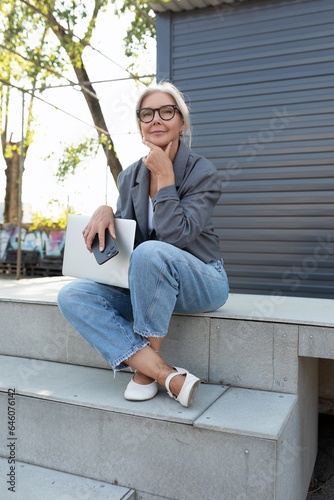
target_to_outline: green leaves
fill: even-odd
[[[148,2],[145,2],[141,0],[125,0],[120,9],[116,11],[118,15],[124,14],[127,11],[132,12],[133,16],[125,38],[125,52],[126,56],[135,60],[143,49],[147,50],[147,38],[155,38],[156,31],[155,30],[155,15]],[[134,62],[129,66],[131,67],[136,66]]]
[[[97,136],[92,139],[85,139],[78,144],[66,146],[62,155],[57,176],[61,180],[65,180],[67,175],[75,174],[78,164],[88,157],[95,156],[101,146],[107,158],[107,163],[115,181],[122,168],[109,133],[98,96],[91,82],[95,79],[89,75],[85,66],[84,50],[89,47],[96,29],[98,17],[105,12],[105,8],[112,6],[116,15],[130,14],[131,21],[125,39],[125,53],[129,58],[132,68],[138,68],[138,64],[150,38],[155,37],[155,16],[148,3],[141,0],[84,0],[0,0],[0,127],[4,158],[9,161],[13,144],[10,139],[12,131],[7,128],[10,122],[9,117],[12,108],[11,102],[17,101],[17,89],[24,90],[26,98],[25,121],[24,158],[33,139],[34,121],[33,105],[36,97],[40,97],[44,89],[59,82],[73,85],[77,83],[83,94],[83,100],[89,111]],[[6,161],[8,174],[12,165]],[[8,206],[11,201],[5,200]],[[133,70],[132,76],[137,72]]]
[[[99,147],[99,142],[97,138],[87,138],[77,144],[73,144],[67,145],[64,149],[63,153],[59,161],[58,168],[56,176],[59,181],[64,181],[68,175],[74,175],[79,164],[83,161],[88,158],[93,158],[97,155]]]

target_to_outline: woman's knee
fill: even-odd
[[[65,308],[69,305],[72,292],[71,288],[72,288],[73,283],[68,283],[59,290],[57,297],[57,303],[61,310]]]
[[[58,293],[57,300],[58,305],[62,311],[63,310],[72,307],[73,303],[82,295],[82,287],[79,280],[75,280],[69,283],[68,283],[61,288]]]
[[[164,253],[162,247],[167,244],[160,242],[151,240],[142,243],[132,252],[129,269],[129,283],[132,283],[132,278],[144,280],[150,275],[154,274],[156,270],[160,270],[165,260]]]
[[[166,243],[159,241],[153,240],[149,240],[142,243],[137,247],[133,251],[131,256],[130,265],[136,265],[143,266],[147,265],[151,266],[154,259],[160,260],[166,258],[170,255],[169,249],[170,245]]]

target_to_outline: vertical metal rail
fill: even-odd
[[[22,102],[21,125],[21,135],[20,156],[19,163],[18,196],[18,237],[17,260],[16,279],[19,280],[21,275],[21,264],[22,260],[21,243],[22,216],[22,181],[23,177],[24,155],[24,119],[25,97],[25,92],[26,91],[22,90]]]

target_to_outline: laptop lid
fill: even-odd
[[[82,232],[91,217],[83,215],[76,215],[70,214],[68,218],[65,241],[62,271],[64,276],[89,279],[101,283],[126,288],[128,288],[128,272],[130,256],[133,250],[136,226],[136,221],[127,219],[115,219],[116,242],[119,252],[116,256],[101,265],[97,263],[94,255],[87,250]]]

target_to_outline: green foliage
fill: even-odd
[[[133,13],[133,17],[124,40],[125,44],[125,55],[133,60],[129,67],[131,68],[135,67],[135,62],[143,49],[146,50],[148,38],[154,38],[156,34],[155,23],[155,15],[148,2],[137,0],[134,2],[130,0],[125,0],[120,8],[116,8],[116,14],[120,16],[122,14],[129,11]]]
[[[32,231],[36,230],[65,229],[67,225],[68,214],[75,214],[73,207],[65,207],[60,204],[57,200],[51,200],[49,203],[50,211],[49,215],[41,212],[42,211],[32,212],[32,223],[29,227],[29,230]]]
[[[80,163],[88,158],[92,159],[96,157],[100,144],[97,138],[86,138],[86,139],[77,144],[70,144],[65,147],[61,158],[60,158],[57,171],[55,175],[57,177],[58,181],[62,182],[66,180],[67,176],[75,174],[76,170]],[[56,154],[52,152],[46,159],[47,159]]]
[[[45,87],[54,77],[54,72],[63,72],[64,62],[55,46],[51,49],[51,55],[52,64],[50,66],[50,30],[45,24],[45,20],[27,5],[19,0],[11,0],[0,3],[0,61],[1,72],[0,99],[0,127],[3,143],[3,152],[5,160],[10,160],[15,152],[20,153],[19,148],[20,140],[16,144],[11,142],[12,130],[8,129],[8,124],[10,120],[10,112],[13,116],[16,111],[18,96],[17,89],[25,89],[25,118],[24,159],[34,136],[33,104],[36,87]],[[19,115],[15,121],[19,123]]]
[[[120,16],[127,12],[132,12],[132,20],[125,41],[125,53],[134,63],[128,67],[134,67],[138,53],[142,53],[147,47],[148,38],[155,37],[155,16],[147,1],[139,0],[88,0],[84,2],[77,0],[0,0],[0,130],[4,145],[4,154],[7,160],[13,152],[10,139],[11,133],[8,129],[10,105],[10,101],[17,99],[17,89],[25,89],[26,94],[24,158],[33,139],[34,122],[33,117],[33,100],[42,94],[43,90],[54,84],[56,79],[62,83],[72,81],[79,82],[81,88],[86,87],[85,99],[92,117],[92,122],[97,125],[97,138],[85,140],[77,145],[68,145],[65,149],[59,164],[58,180],[64,181],[67,175],[74,174],[80,162],[96,155],[99,145],[103,148],[107,155],[109,167],[115,179],[121,166],[116,151],[113,150],[111,137],[100,132],[106,130],[105,121],[102,110],[92,96],[95,92],[92,86],[83,61],[84,50],[89,46],[96,27],[98,17],[111,4],[116,15]]]
[[[65,59],[62,57],[49,27],[45,22],[45,18],[23,2],[16,0],[8,0],[4,5],[1,1],[0,8],[0,25],[2,26],[0,38],[1,47],[0,56],[1,67],[5,66],[7,72],[3,75],[9,84],[17,82],[19,86],[26,89],[46,86],[54,77],[54,71],[61,73],[64,67]]]

